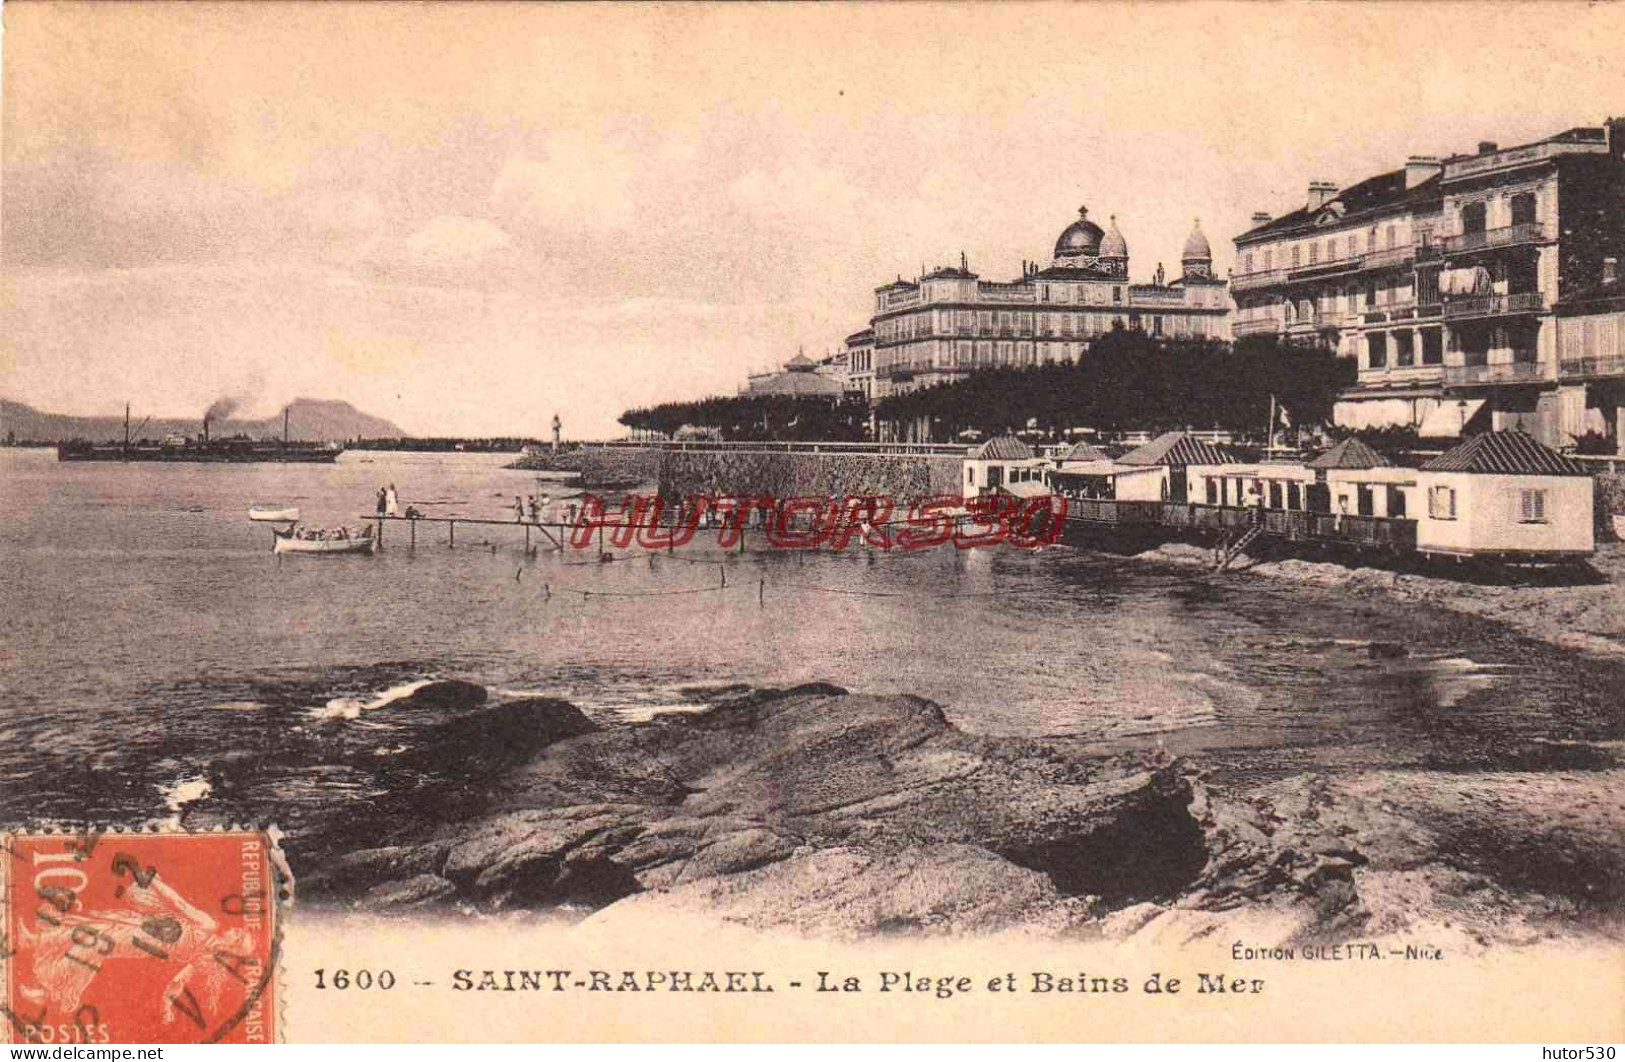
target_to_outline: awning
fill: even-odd
[[[1022,481],[1002,485],[1000,489],[1009,494],[1023,498],[1031,498],[1050,495],[1054,493],[1050,487],[1042,483],[1031,481]]]
[[[1440,275],[1440,294],[1450,296],[1466,296],[1491,293],[1491,279],[1487,269],[1481,266],[1464,268],[1446,269]]]
[[[1425,438],[1457,438],[1461,436],[1462,430],[1478,413],[1485,403],[1485,399],[1471,399],[1459,402],[1444,402],[1426,413],[1418,430],[1419,436]]]
[[[1071,461],[1061,463],[1056,470],[1058,474],[1065,475],[1099,477],[1125,476],[1143,473],[1153,473],[1159,470],[1158,466],[1125,466],[1108,459],[1092,461]]]

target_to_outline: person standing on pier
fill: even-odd
[[[381,517],[386,515],[387,511],[387,493],[385,488],[381,487],[377,489],[376,502],[376,509],[377,515]]]
[[[398,497],[397,491],[394,483],[389,483],[386,494],[386,503],[387,515],[394,517],[399,516]]]
[[[516,515],[516,522],[523,523],[525,514],[525,507],[522,497],[516,495],[514,501],[514,508]]]

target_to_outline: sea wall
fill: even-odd
[[[653,481],[658,477],[661,451],[654,448],[583,447],[561,451],[556,454],[549,452],[526,456],[507,467],[540,471],[580,472],[585,487],[608,482]]]
[[[884,496],[906,502],[934,494],[959,494],[963,463],[957,456],[917,455],[709,452],[671,451],[661,455],[659,475],[660,496],[670,501],[698,495],[769,495],[781,498],[800,496]]]

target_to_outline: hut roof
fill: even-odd
[[[1027,444],[1011,436],[999,436],[985,442],[969,456],[974,460],[994,460],[1007,461],[1030,460],[1036,456],[1034,452]]]
[[[1479,434],[1423,465],[1423,471],[1516,475],[1590,475],[1582,465],[1543,445],[1525,433],[1516,431],[1502,431]]]
[[[1058,457],[1058,461],[1062,462],[1073,461],[1090,461],[1103,460],[1107,458],[1105,452],[1086,441],[1080,441]]]
[[[1360,470],[1383,467],[1391,467],[1392,463],[1385,457],[1357,438],[1351,437],[1342,441],[1323,454],[1308,463],[1307,467],[1318,469],[1349,470]]]
[[[1119,464],[1152,466],[1161,465],[1176,466],[1222,464],[1232,462],[1237,459],[1232,454],[1214,445],[1198,440],[1183,432],[1171,431],[1132,451],[1118,459]]]

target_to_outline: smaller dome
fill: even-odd
[[[1195,227],[1185,242],[1182,257],[1182,261],[1192,261],[1196,260],[1207,261],[1212,260],[1212,253],[1207,239],[1201,230],[1199,217],[1195,222]]]
[[[1099,226],[1087,220],[1087,208],[1080,206],[1078,220],[1071,223],[1058,237],[1055,247],[1055,258],[1061,259],[1079,256],[1096,256],[1099,252],[1100,244],[1104,234]]]
[[[1128,258],[1128,248],[1125,239],[1118,228],[1115,214],[1110,217],[1110,229],[1106,234],[1100,246],[1100,258]]]

